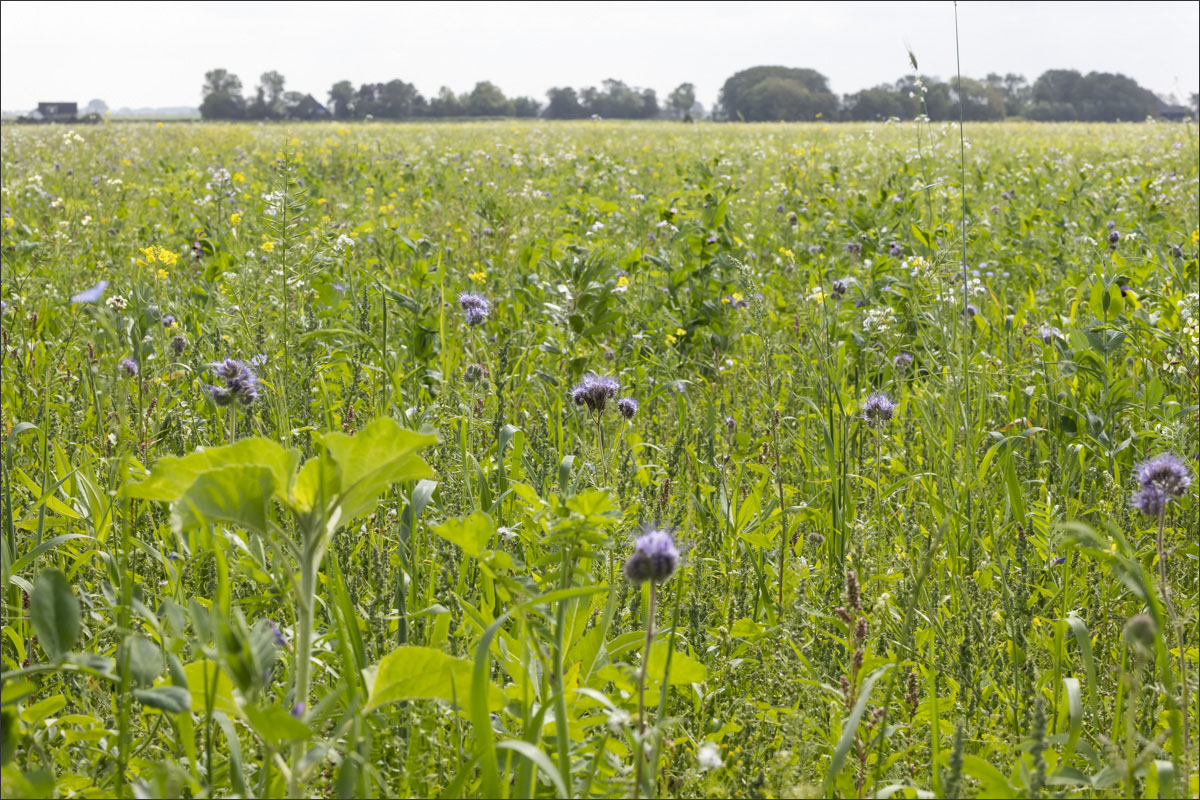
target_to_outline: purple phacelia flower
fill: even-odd
[[[177,321],[176,316],[171,314],[167,314],[162,317],[161,320],[163,327],[168,328],[172,327]]]
[[[1132,505],[1147,516],[1158,516],[1164,512],[1169,501],[1183,496],[1191,485],[1191,476],[1188,468],[1181,459],[1170,453],[1165,453],[1147,460],[1138,465],[1135,472],[1140,488],[1132,497]]]
[[[861,417],[870,425],[874,427],[881,427],[890,421],[894,414],[896,405],[885,393],[875,393],[867,397],[861,408]]]
[[[891,242],[889,249],[889,254],[894,257],[898,257],[903,254],[903,250],[901,246],[898,242]]]
[[[623,397],[617,401],[617,407],[618,411],[623,418],[630,421],[635,415],[639,408],[639,403],[633,397]]]
[[[638,537],[624,567],[625,576],[633,583],[641,583],[648,580],[657,583],[661,583],[670,577],[677,568],[680,554],[672,536],[668,531],[651,527]]]
[[[912,354],[905,352],[901,352],[894,357],[893,362],[894,368],[899,372],[903,373],[908,371],[914,362],[914,358]]]
[[[490,302],[480,294],[468,292],[461,292],[458,297],[459,304],[468,325],[473,327],[486,322],[490,314]]]
[[[616,396],[619,390],[619,383],[612,378],[599,376],[594,373],[586,373],[576,386],[571,389],[570,396],[576,406],[586,406],[593,413],[600,414],[605,410],[608,399]]]
[[[139,364],[135,359],[127,358],[120,361],[120,372],[126,377],[132,378],[137,376],[139,372]]]
[[[224,381],[223,390],[209,385],[208,389],[217,405],[226,405],[234,399],[238,400],[244,405],[251,405],[259,396],[258,378],[251,368],[243,362],[226,358],[224,361],[213,365],[214,372]]]

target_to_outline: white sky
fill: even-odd
[[[894,2],[455,2],[451,3],[315,2],[39,2],[10,0],[0,4],[0,108],[24,111],[42,100],[79,101],[101,98],[111,107],[198,106],[204,71],[221,66],[239,75],[249,95],[263,72],[275,68],[287,76],[287,89],[310,92],[323,102],[334,81],[371,82],[402,78],[430,97],[444,84],[461,93],[480,80],[492,80],[510,96],[527,94],[542,100],[551,85],[593,86],[610,77],[657,90],[661,98],[682,81],[696,83],[698,99],[710,107],[726,77],[743,68],[764,64],[811,67],[827,75],[838,94],[897,79],[908,71],[905,43],[912,46],[925,73],[948,79],[954,72],[954,10],[950,0]],[[959,7],[963,74],[981,78],[989,71],[1022,73],[1031,81],[1046,68],[1123,72],[1157,93],[1177,93],[1182,101],[1200,85],[1200,2],[989,2],[966,0]]]

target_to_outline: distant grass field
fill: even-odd
[[[1196,797],[1197,725],[1198,149],[1194,125],[967,124],[963,162],[953,124],[774,125],[502,122],[456,124],[3,126],[2,269],[3,796],[838,797]]]

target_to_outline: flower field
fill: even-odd
[[[2,752],[4,797],[1197,797],[1198,729],[1198,144],[1194,125],[968,124],[962,144],[956,124],[716,124],[510,121],[466,124],[4,126],[2,161]]]

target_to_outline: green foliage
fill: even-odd
[[[6,427],[0,489],[2,795],[7,796],[673,797],[1186,796],[1196,795],[1197,554],[1197,149],[1185,126],[967,124],[964,164],[956,126],[879,120],[958,112],[950,86],[914,76],[846,103],[866,124],[473,123],[139,126],[4,128],[0,393]],[[732,88],[753,114],[815,116],[827,91],[819,75],[749,70]],[[1139,462],[1162,451],[1182,456],[1193,479],[1157,519],[1133,508]],[[401,82],[359,88],[339,82],[330,105],[339,120],[420,112],[415,90]],[[671,531],[680,553],[668,581],[632,585],[623,572],[635,541],[649,526]],[[967,120],[1040,103],[1018,75],[963,82]],[[586,116],[602,102],[638,115],[658,100],[615,80],[589,93],[555,90],[554,114]],[[456,115],[499,109],[498,89],[434,98]],[[571,394],[587,372],[619,384],[602,409]],[[263,76],[263,106],[291,101],[280,76]],[[685,84],[666,102],[677,115],[695,107]],[[489,301],[468,322],[461,292]]]

